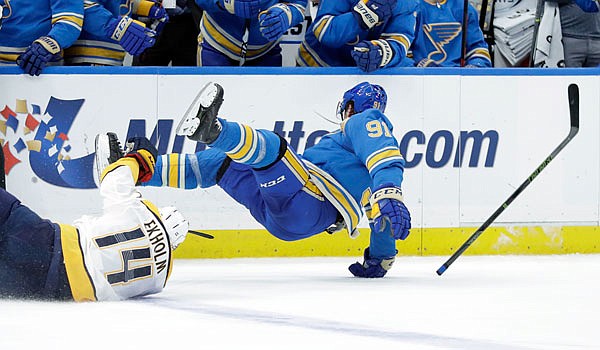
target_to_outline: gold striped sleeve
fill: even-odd
[[[83,15],[78,14],[74,13],[59,13],[52,16],[52,24],[54,25],[59,22],[62,22],[80,29],[81,30],[83,23]]]
[[[371,172],[374,168],[381,164],[385,162],[402,158],[400,151],[397,147],[386,147],[373,153],[367,157],[366,162],[367,169]]]
[[[393,41],[398,43],[404,47],[406,53],[409,49],[411,44],[410,40],[404,35],[402,34],[382,34],[381,37],[389,41]]]

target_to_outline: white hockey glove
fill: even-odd
[[[174,250],[185,240],[187,233],[189,229],[189,223],[178,210],[174,207],[168,206],[170,207],[164,207],[159,209],[160,216],[168,234],[172,249]]]

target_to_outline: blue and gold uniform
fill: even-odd
[[[397,67],[405,56],[414,38],[415,24],[415,15],[418,4],[416,0],[398,1],[391,18],[381,25],[377,25],[370,29],[363,29],[352,13],[352,9],[356,4],[357,0],[322,0],[319,5],[317,15],[314,21],[307,30],[305,38],[299,48],[298,56],[296,60],[298,66],[324,67],[333,66],[357,66],[350,53],[359,42],[367,40],[385,39],[390,45],[393,52],[392,60],[387,63],[386,67]]]
[[[431,0],[421,0],[419,13],[417,17],[417,27],[415,37],[411,48],[412,58],[409,52],[409,58],[403,65],[411,66],[413,65],[425,67],[432,65],[446,67],[457,67],[461,65],[463,1],[457,0],[442,0],[438,2]],[[469,4],[467,32],[467,45],[465,59],[465,64],[478,67],[492,67],[491,60],[487,44],[484,39],[483,34],[479,26],[477,10]]]
[[[260,33],[258,16],[246,19],[229,12],[214,0],[196,0],[197,5],[204,10],[200,25],[198,61],[198,65],[219,65],[222,61],[212,55],[203,55],[202,50],[210,49],[219,53],[234,61],[250,61],[259,59],[275,48],[279,46],[280,39],[273,41],[268,40]],[[297,26],[304,18],[304,12],[307,5],[307,0],[290,0],[286,1],[270,0],[260,0],[260,11],[266,10],[272,6],[281,3],[286,5],[290,12],[291,26]],[[211,61],[205,57],[214,57],[216,61]]]
[[[71,65],[93,65],[122,66],[126,52],[118,42],[110,38],[107,32],[110,21],[115,18],[120,18],[124,16],[132,16],[145,15],[148,8],[152,6],[155,2],[143,0],[84,0],[84,12],[85,18],[82,33],[69,49],[65,50],[65,63]]]
[[[352,238],[358,234],[356,228],[363,215],[363,207],[367,207],[371,189],[386,183],[400,187],[403,179],[404,161],[395,138],[392,134],[393,128],[388,118],[378,109],[370,108],[347,119],[339,130],[323,136],[317,144],[299,155],[282,139],[271,131],[253,129],[248,126],[220,119],[222,130],[219,137],[209,149],[192,154],[169,154],[160,156],[157,161],[154,176],[147,185],[183,188],[208,187],[218,184],[232,197],[249,209],[252,215],[276,237],[288,241],[303,239],[325,231],[342,218]]]
[[[37,39],[44,36],[49,36],[57,42],[63,50],[68,47],[77,39],[81,31],[83,22],[83,1],[77,0],[0,0],[1,19],[0,24],[0,65],[10,65],[15,64],[17,58]]]

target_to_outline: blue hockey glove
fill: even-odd
[[[378,40],[364,41],[359,42],[354,48],[351,55],[360,69],[366,72],[371,72],[383,67],[389,63],[393,56],[393,51],[389,43],[383,39]]]
[[[149,28],[160,34],[165,24],[169,21],[169,17],[166,10],[161,3],[156,2],[152,1],[140,1],[136,13],[137,15],[153,20]]]
[[[353,8],[353,14],[360,26],[364,29],[370,29],[377,25],[380,25],[389,19],[392,15],[397,3],[397,0],[359,0]]]
[[[287,5],[279,3],[272,6],[259,14],[259,28],[262,35],[269,41],[275,41],[285,33],[289,29],[293,22],[293,12]]]
[[[409,235],[411,226],[411,219],[410,214],[403,202],[402,192],[400,188],[390,183],[385,183],[376,188],[369,199],[371,205],[373,224],[373,229],[378,232],[383,231],[389,223],[392,233],[395,239],[404,240]]]
[[[243,18],[256,18],[260,10],[260,0],[218,0],[218,4],[223,8],[230,13]]]
[[[41,72],[48,62],[58,59],[60,56],[61,48],[57,41],[49,36],[42,36],[34,41],[25,52],[18,57],[16,63],[27,73],[32,76],[39,76]]]
[[[137,181],[139,183],[143,183],[149,181],[152,177],[155,166],[155,162],[158,156],[158,152],[155,146],[145,137],[134,137],[127,140],[125,153],[125,157],[132,157],[139,163],[139,173]]]
[[[366,248],[364,252],[364,263],[357,262],[349,266],[349,270],[354,276],[364,278],[379,278],[384,277],[386,273],[390,270],[395,260],[395,256],[387,257],[382,259],[374,258],[370,257],[370,249]]]
[[[142,24],[127,16],[119,18],[114,18],[109,21],[106,34],[112,39],[118,42],[123,48],[126,51],[132,55],[139,55],[146,49],[154,45],[156,38],[156,32],[147,28]]]

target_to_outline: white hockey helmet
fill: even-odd
[[[189,228],[189,223],[179,211],[174,207],[171,206],[159,208],[159,212],[163,223],[167,231],[171,245],[173,250],[177,248],[185,239]]]

